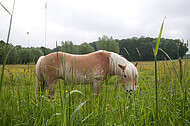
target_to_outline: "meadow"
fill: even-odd
[[[138,66],[139,75],[139,79],[138,83],[139,87],[135,92],[126,94],[124,90],[120,85],[116,91],[115,86],[116,80],[113,76],[108,82],[102,82],[102,86],[98,97],[93,98],[91,85],[75,85],[71,83],[65,86],[63,79],[59,81],[56,88],[56,93],[53,99],[48,99],[47,91],[44,93],[40,92],[40,96],[36,101],[35,94],[35,86],[36,80],[35,65],[6,65],[6,58],[8,54],[8,47],[15,1],[14,2],[11,14],[0,2],[0,4],[10,16],[10,23],[6,43],[3,64],[0,68],[1,72],[0,95],[0,125],[4,126],[15,125],[39,125],[37,126],[51,125],[60,126],[71,125],[75,126],[88,125],[100,126],[105,125],[111,126],[116,125],[157,125],[166,126],[170,125],[175,126],[190,125],[190,60],[162,61],[156,62],[156,57],[158,52],[164,21],[163,21],[154,53],[155,59],[155,66],[153,62],[140,62]],[[168,58],[169,56],[165,53]]]
[[[5,65],[5,73],[2,87],[0,107],[0,125],[37,125],[41,126],[46,125],[79,125],[77,126],[86,125],[95,125],[93,126],[102,125],[152,125],[190,125],[190,73],[190,60],[182,60],[180,68],[180,62],[177,60],[172,61],[157,61],[158,77],[158,120],[156,121],[155,81],[154,62],[140,62],[137,68],[139,72],[139,79],[138,83],[139,87],[135,92],[126,94],[121,85],[116,91],[115,86],[115,78],[113,77],[108,81],[102,83],[99,96],[93,99],[91,84],[85,85],[81,84],[77,85],[72,84],[64,85],[64,81],[62,79],[57,83],[56,92],[54,99],[48,99],[47,91],[40,96],[37,102],[35,98],[35,84],[36,82],[35,65]]]

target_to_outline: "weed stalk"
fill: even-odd
[[[3,60],[3,64],[1,77],[0,86],[0,95],[1,97],[1,92],[2,88],[1,90],[3,82],[4,72],[6,62],[8,49],[8,46],[10,35],[12,23],[13,13],[14,12],[15,0],[14,0],[12,10],[12,14],[8,13],[11,15],[10,20],[8,33],[7,38],[5,50],[4,56],[2,57],[4,57]],[[8,12],[9,12],[5,7],[1,4],[2,7]]]
[[[162,32],[165,18],[164,17],[163,23],[162,23],[159,35],[157,42],[156,47],[154,51],[154,55],[155,65],[155,88],[156,102],[156,125],[158,125],[158,91],[157,84],[158,86],[157,73],[157,57],[160,41]]]

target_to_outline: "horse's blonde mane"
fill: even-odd
[[[110,70],[111,74],[114,74],[114,71],[116,75],[117,74],[121,76],[123,72],[122,72],[121,68],[118,67],[118,64],[126,66],[126,75],[129,77],[134,79],[136,75],[137,77],[138,73],[138,72],[136,68],[133,64],[123,57],[116,53],[112,52],[111,51],[110,60]]]

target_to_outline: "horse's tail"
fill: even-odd
[[[40,70],[40,66],[42,59],[46,56],[42,56],[37,60],[36,67],[36,73],[38,77],[40,73],[39,74]]]
[[[38,60],[36,64],[36,76],[37,74],[36,81],[37,81],[36,84],[36,92],[39,92],[41,90],[39,89],[43,87],[43,79],[42,75],[41,62],[45,56],[41,56]]]

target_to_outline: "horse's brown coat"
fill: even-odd
[[[56,84],[59,78],[64,79],[66,83],[69,82],[81,84],[93,83],[92,84],[94,94],[98,94],[101,81],[106,79],[108,75],[112,76],[110,72],[110,58],[111,52],[103,51],[99,51],[84,55],[75,55],[62,52],[56,52],[49,54],[44,57],[39,58],[39,59],[36,66],[37,78],[36,91],[39,92],[41,88],[41,90],[43,90],[47,82],[47,89],[49,90],[50,96],[54,95],[55,91]],[[133,81],[132,79],[125,79],[123,78],[122,82],[129,82],[129,83]],[[125,75],[119,72],[118,77],[122,77]],[[125,73],[124,71],[126,66],[119,71],[123,69],[123,73]],[[113,70],[115,68],[112,68],[112,72]],[[127,89],[125,86],[123,88]],[[121,59],[124,60],[126,59]]]
[[[107,75],[109,72],[109,59],[110,53],[108,52],[96,52],[84,55],[74,55],[66,53],[60,52],[59,53],[55,52],[48,55],[44,57],[40,64],[39,68],[40,72],[40,75],[38,75],[38,79],[40,82],[44,78],[45,82],[46,81],[52,95],[53,95],[58,78],[64,78],[64,72],[66,76],[66,80],[70,82],[72,81],[77,81],[77,83],[87,83],[91,81],[93,79],[96,79],[96,81],[100,81],[97,79],[105,79]],[[38,83],[36,89],[38,91],[40,90],[40,86]],[[71,76],[73,76],[73,80],[72,80]],[[58,73],[58,68],[59,70],[59,76]],[[92,74],[93,74],[93,78],[92,79]],[[59,64],[59,68],[57,67]],[[98,91],[95,92],[98,93]]]

